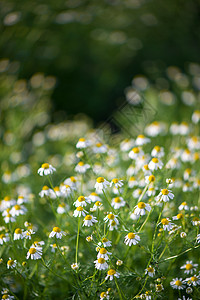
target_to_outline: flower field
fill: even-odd
[[[158,75],[153,82],[141,75],[134,78],[129,87],[125,90],[126,98],[108,121],[94,128],[90,119],[81,115],[59,122],[51,117],[51,97],[57,79],[38,72],[28,80],[19,79],[13,72],[14,64],[3,59],[0,63],[0,113],[1,122],[0,129],[1,141],[0,162],[1,166],[0,239],[0,275],[1,299],[118,299],[122,300],[145,299],[177,299],[181,300],[200,299],[200,232],[200,125],[200,66],[192,62],[184,72],[175,67],[169,67],[161,79]]]

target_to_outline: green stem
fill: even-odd
[[[122,295],[122,293],[118,284],[117,281],[116,277],[114,276],[115,283],[117,288],[120,300],[123,300],[124,299]]]
[[[78,229],[77,234],[76,249],[75,261],[77,264],[78,258],[78,247],[79,239],[80,225],[80,217],[78,217]]]

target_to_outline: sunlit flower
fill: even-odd
[[[58,206],[57,211],[58,214],[64,214],[68,209],[69,211],[69,205],[68,205],[64,203],[60,203]]]
[[[52,173],[56,171],[56,170],[53,166],[47,163],[43,163],[45,164],[42,164],[41,168],[38,169],[38,174],[41,176],[45,175],[54,174]]]
[[[103,239],[102,237],[102,241],[101,241],[104,247],[111,247],[112,246],[112,242],[108,240],[108,239],[104,237]]]
[[[10,269],[14,269],[15,268],[17,264],[17,260],[14,260],[10,258],[9,259],[7,262],[7,268]]]
[[[31,229],[29,229],[23,232],[23,237],[26,239],[31,239],[33,234],[35,234],[35,232]]]
[[[196,124],[200,121],[200,111],[198,110],[197,110],[193,112],[192,117],[192,122]]]
[[[198,264],[193,264],[193,262],[191,261],[186,261],[186,263],[181,267],[180,268],[180,269],[184,269],[184,273],[189,274],[194,274],[192,273],[196,272],[196,268],[198,267]]]
[[[119,209],[120,207],[124,207],[126,203],[122,197],[116,197],[112,199],[111,206],[115,209]]]
[[[83,227],[84,226],[85,226],[89,227],[94,225],[94,223],[98,222],[95,216],[94,218],[92,215],[86,215],[84,219]]]
[[[96,210],[101,208],[103,205],[101,201],[96,201],[93,207],[94,208],[90,208],[90,211],[96,211]]]
[[[81,161],[76,165],[75,170],[75,171],[82,174],[86,172],[90,167],[90,165],[88,164],[83,164],[85,163]]]
[[[109,255],[113,254],[112,253],[107,251],[105,248],[100,248],[97,256],[97,259],[101,258],[105,258],[103,259],[108,260],[109,258],[108,254]]]
[[[149,175],[151,176],[145,176],[145,183],[147,184],[151,184],[152,185],[155,181],[156,179],[154,175]]]
[[[17,204],[20,205],[26,203],[28,203],[28,198],[21,195],[19,195],[17,200]]]
[[[177,214],[177,215],[172,217],[173,220],[179,220],[184,218],[184,215],[181,213]]]
[[[137,146],[141,146],[146,144],[150,142],[150,139],[146,137],[143,135],[138,135],[136,139],[135,143]]]
[[[2,245],[10,240],[9,235],[10,234],[6,233],[4,234],[0,234],[0,245]]]
[[[163,218],[161,221],[162,226],[163,224],[163,229],[168,231],[172,230],[172,229],[174,225],[175,224],[171,223],[169,218]]]
[[[16,228],[14,232],[14,240],[19,240],[24,238],[23,232],[22,229],[18,228]]]
[[[17,205],[14,205],[10,211],[10,213],[13,217],[21,215],[23,215],[27,212],[27,208],[26,210],[25,206],[16,204]]]
[[[92,201],[90,202],[94,202],[95,203],[97,201],[101,201],[101,199],[98,195],[97,193],[93,192],[87,197]]]
[[[148,165],[149,169],[152,171],[160,169],[162,169],[163,165],[162,161],[155,157],[153,158],[152,159]]]
[[[72,265],[71,263],[71,268],[74,270],[78,270],[79,266],[78,263],[73,263]]]
[[[85,218],[87,211],[84,210],[82,206],[78,206],[80,207],[77,207],[73,214],[74,217],[79,217],[84,216]]]
[[[130,188],[134,188],[133,187],[138,185],[138,182],[134,176],[131,176],[129,179],[128,183],[128,187]]]
[[[111,212],[108,214],[107,215],[104,219],[105,222],[109,222],[109,224],[113,221],[115,221],[118,226],[119,222],[117,218],[117,215],[115,215]]]
[[[138,147],[136,147],[132,148],[132,149],[129,153],[129,157],[132,159],[136,160],[138,157],[143,155],[144,153],[142,149]]]
[[[148,276],[153,277],[155,274],[155,270],[153,267],[152,268],[150,264],[149,267],[148,266],[145,270],[145,274],[150,275]]]
[[[76,146],[76,148],[81,149],[87,148],[90,144],[90,141],[89,141],[84,138],[80,138],[77,143]]]
[[[88,202],[90,205],[91,202],[89,197],[79,196],[78,198],[74,203],[75,207],[83,206],[81,207],[83,207],[87,205]]]
[[[39,194],[40,198],[41,197],[47,196],[47,198],[50,194],[51,189],[47,186],[46,185],[44,186],[43,187],[40,193]]]
[[[64,198],[68,198],[72,193],[72,189],[70,185],[65,184],[61,184],[60,186],[61,196],[66,197]]]
[[[192,154],[190,150],[189,149],[185,149],[182,153],[181,156],[181,160],[184,162],[191,162],[192,160]]]
[[[189,207],[186,202],[182,202],[180,206],[177,208],[180,210],[189,210]]]
[[[121,151],[125,152],[130,150],[133,146],[134,145],[134,141],[131,139],[127,139],[123,140],[120,144],[120,147]]]
[[[193,227],[194,226],[196,226],[200,225],[200,218],[196,217],[194,217],[191,222],[192,222]]]
[[[192,286],[190,285],[195,286],[200,285],[200,274],[196,275],[194,275],[190,277],[185,279],[184,282],[188,284],[186,285]]]
[[[1,203],[1,209],[2,211],[7,209],[8,208],[9,208],[16,204],[16,200],[11,198],[10,196],[5,196]]]
[[[49,235],[50,238],[54,237],[54,236],[59,239],[63,238],[62,237],[62,236],[66,236],[66,233],[63,231],[58,227],[54,227],[52,231]]]
[[[121,260],[117,260],[116,263],[116,265],[121,266],[123,263],[123,261]]]
[[[42,255],[42,247],[32,247],[34,246],[30,247],[29,252],[28,250],[27,257],[25,258],[29,259],[30,258],[34,260],[41,259]]]
[[[53,252],[54,254],[57,248],[57,244],[55,242],[54,244],[50,244],[52,254]]]
[[[107,279],[112,280],[115,278],[113,277],[119,278],[120,274],[113,269],[109,269],[107,272],[107,277],[106,275],[105,280],[109,280]]]
[[[107,299],[108,300],[109,299],[109,295],[108,291],[106,292],[101,292],[100,296],[100,300]]]
[[[143,202],[140,202],[135,206],[134,213],[136,215],[142,216],[145,215],[146,211],[150,212],[151,208],[152,207],[148,204]]]
[[[118,224],[115,220],[111,220],[113,221],[109,222],[108,227],[109,227],[109,231],[113,231],[114,229],[117,230],[118,228]]]
[[[151,152],[151,156],[153,157],[157,157],[160,158],[164,156],[165,155],[164,150],[164,148],[159,146],[155,146]]]
[[[97,193],[101,193],[107,188],[110,183],[105,179],[102,177],[98,177],[95,184],[95,188],[97,192]]]
[[[108,267],[108,265],[105,259],[101,257],[99,258],[98,259],[94,261],[95,265],[95,268],[99,270],[106,270]]]
[[[173,279],[170,283],[170,286],[171,284],[172,288],[177,289],[181,290],[179,289],[184,289],[185,287],[184,283],[181,277],[180,279],[178,278]]]
[[[158,196],[156,197],[156,201],[161,202],[167,202],[174,198],[174,195],[171,190],[167,189],[162,189]]]
[[[77,190],[77,187],[79,183],[77,177],[72,176],[64,180],[64,185],[71,186],[69,187],[73,190]]]
[[[106,153],[108,149],[108,147],[107,146],[102,144],[103,143],[96,143],[94,147],[93,148],[93,152],[97,154],[98,153]]]
[[[140,240],[140,237],[136,234],[132,232],[128,233],[125,237],[125,239],[124,243],[129,246],[138,244]]]
[[[112,180],[110,184],[111,187],[113,185],[117,188],[119,188],[123,186],[123,180],[120,180],[116,178],[112,179]]]
[[[5,214],[4,220],[6,224],[11,222],[11,223],[16,221],[16,220],[9,212],[6,216]]]

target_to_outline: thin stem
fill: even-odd
[[[115,283],[117,288],[120,300],[123,300],[124,299],[122,295],[122,293],[118,284],[117,281],[116,277],[114,276]]]
[[[78,258],[78,247],[79,239],[80,225],[80,217],[78,217],[78,229],[77,234],[76,249],[75,261],[77,264]]]

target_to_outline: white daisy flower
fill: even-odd
[[[23,231],[22,229],[18,228],[16,228],[14,232],[14,240],[19,240],[24,238]]]
[[[117,230],[118,228],[118,224],[115,220],[111,220],[113,221],[109,222],[108,227],[109,227],[109,231],[113,231],[114,229]]]
[[[64,214],[68,209],[69,211],[69,205],[65,204],[66,203],[62,203],[58,205],[57,212],[59,214]]]
[[[198,234],[196,239],[197,243],[200,243],[200,234]]]
[[[27,208],[26,210],[25,206],[16,204],[17,205],[14,205],[10,211],[10,213],[13,217],[21,215],[23,215],[27,212]]]
[[[95,154],[100,153],[106,153],[108,149],[108,147],[107,146],[102,144],[103,143],[96,143],[94,147],[93,146],[93,151]]]
[[[119,222],[117,218],[117,215],[115,215],[111,212],[109,213],[108,213],[106,217],[104,219],[105,223],[106,222],[112,223],[110,222],[115,221],[118,226]]]
[[[138,185],[138,182],[134,176],[131,176],[129,179],[128,183],[128,187],[130,188],[134,188],[133,187]]]
[[[114,277],[119,278],[120,274],[117,272],[115,272],[117,271],[113,269],[109,269],[107,272],[107,277],[106,275],[105,280],[108,280],[109,278],[110,281],[114,279]]]
[[[49,235],[49,238],[56,237],[57,239],[61,239],[63,237],[61,236],[66,236],[66,233],[63,231],[58,227],[54,227],[52,231]]]
[[[91,200],[91,202],[95,203],[96,201],[100,201],[101,203],[101,198],[99,197],[97,193],[93,192],[87,197]]]
[[[102,241],[101,241],[104,247],[111,247],[112,246],[112,242],[108,240],[108,239],[104,237],[103,239],[102,237]]]
[[[17,204],[22,205],[20,204],[28,203],[29,202],[27,197],[25,197],[21,195],[19,195],[17,200]]]
[[[162,161],[157,158],[154,157],[154,159],[153,157],[148,165],[149,169],[152,171],[160,169],[162,169],[163,165]]]
[[[154,157],[161,158],[165,155],[164,150],[164,148],[159,146],[155,146],[151,152],[151,156]]]
[[[34,246],[30,247],[29,251],[28,251],[26,259],[27,257],[27,259],[31,258],[33,260],[41,259],[42,255],[42,247],[32,247]]]
[[[150,197],[155,195],[156,193],[156,189],[152,186],[153,187],[150,186],[147,191],[146,194]]]
[[[83,206],[81,207],[83,207],[87,205],[88,202],[90,205],[91,202],[89,197],[79,196],[77,200],[75,201],[73,205],[75,205],[75,207]]]
[[[98,253],[97,258],[97,259],[101,258],[105,258],[103,259],[108,260],[109,258],[108,254],[109,255],[113,254],[112,253],[107,251],[105,248],[101,248]]]
[[[73,263],[72,265],[71,263],[71,268],[76,271],[76,269],[77,271],[79,267],[78,263]]]
[[[150,176],[151,174],[151,170],[149,168],[148,164],[144,164],[142,167],[142,169],[144,173],[145,176]]]
[[[44,186],[43,187],[40,193],[39,194],[40,198],[41,197],[47,196],[47,198],[50,194],[51,189],[47,186],[46,185]]]
[[[190,131],[190,130],[189,126],[187,122],[182,122],[179,126],[179,134],[182,135],[188,135]]]
[[[96,181],[95,188],[98,194],[99,193],[101,194],[103,191],[104,190],[107,188],[110,183],[105,179],[102,177],[98,177]]]
[[[155,270],[153,267],[152,268],[150,264],[149,267],[148,266],[145,270],[145,274],[149,275],[150,277],[154,277],[155,275]]]
[[[197,110],[193,112],[192,117],[192,122],[196,124],[200,121],[200,111],[198,110]]]
[[[57,170],[51,165],[47,163],[43,163],[45,164],[42,164],[41,168],[39,168],[37,173],[41,176],[52,174]]]
[[[23,237],[26,239],[31,239],[33,234],[35,234],[35,232],[31,229],[29,229],[23,232]]]
[[[6,224],[10,223],[11,221],[11,223],[16,221],[15,217],[13,217],[9,212],[6,216],[5,214],[4,220]]]
[[[193,264],[193,262],[191,261],[186,261],[186,263],[184,265],[180,267],[180,269],[184,269],[184,273],[189,274],[194,274],[192,273],[196,272],[196,268],[198,267],[198,264]]]
[[[60,186],[61,196],[65,198],[68,198],[72,193],[72,189],[70,185],[65,184],[61,184]]]
[[[172,157],[174,158],[172,158],[168,161],[166,165],[166,169],[179,169],[181,165],[178,159],[179,158]]]
[[[90,146],[90,141],[89,141],[84,138],[79,138],[79,139],[76,145],[76,148],[81,149],[88,148],[86,147]]]
[[[14,269],[15,268],[17,264],[17,260],[12,260],[10,257],[9,260],[7,262],[7,268],[10,269]]]
[[[77,172],[83,174],[90,168],[90,165],[88,164],[83,164],[85,163],[81,161],[76,165],[75,170]]]
[[[174,195],[171,190],[167,189],[162,189],[158,196],[156,197],[156,201],[159,202],[170,202],[168,201],[174,198]]]
[[[70,186],[72,190],[77,190],[77,187],[79,183],[77,177],[72,176],[70,177],[66,179],[65,179],[64,183],[65,185],[69,185]]]
[[[170,286],[171,284],[172,288],[177,289],[181,290],[179,289],[184,289],[185,288],[184,281],[183,282],[182,278],[175,278],[170,282]]]
[[[1,209],[2,211],[7,209],[8,208],[9,208],[16,204],[16,200],[11,198],[12,197],[7,196],[5,197],[4,198],[1,203]]]
[[[74,217],[79,217],[84,216],[85,218],[87,211],[84,210],[82,206],[78,206],[80,207],[77,207],[73,214]]]
[[[138,244],[140,240],[140,237],[136,234],[132,232],[128,233],[125,237],[125,239],[124,243],[129,246]]]
[[[121,260],[117,260],[116,263],[117,266],[121,266],[123,263],[123,261]]]
[[[199,226],[200,224],[200,219],[198,217],[194,217],[191,222],[192,222],[192,225],[195,226]]]
[[[181,160],[184,162],[191,162],[192,160],[192,154],[190,150],[189,149],[185,149],[182,153],[181,156]]]
[[[166,127],[165,123],[157,122],[159,121],[154,121],[145,128],[145,132],[148,136],[155,137],[159,135],[161,133],[165,132],[166,128]]]
[[[138,135],[135,141],[135,143],[137,146],[141,146],[146,144],[150,142],[151,140],[143,135]]]
[[[145,176],[145,183],[148,184],[153,184],[154,183],[156,179],[154,175],[149,175],[151,176]]]
[[[90,208],[90,211],[96,211],[96,210],[101,208],[103,206],[102,202],[98,201],[97,200],[92,208]]]
[[[200,148],[200,138],[197,136],[192,136],[192,137],[188,139],[187,144],[189,149],[194,150],[199,150]]]
[[[55,242],[54,244],[50,244],[52,254],[53,252],[54,254],[57,248],[57,244]]]
[[[173,220],[179,220],[184,218],[184,215],[181,213],[177,214],[177,215],[172,217]]]
[[[134,214],[137,215],[141,216],[145,215],[146,211],[150,212],[151,211],[151,207],[150,205],[143,202],[139,202],[135,207]]]
[[[134,141],[131,139],[127,139],[123,140],[120,144],[120,147],[121,151],[125,152],[130,150],[134,145]]]
[[[109,296],[109,292],[107,291],[105,292],[101,292],[100,296],[100,300],[107,299],[111,298]]]
[[[170,219],[168,218],[163,218],[161,221],[162,226],[163,224],[163,229],[168,231],[172,230],[172,229],[174,226],[174,224],[170,222]]]
[[[105,259],[104,258],[100,258],[94,261],[95,264],[95,268],[99,270],[104,270],[108,269],[108,264],[107,264]]]
[[[132,148],[132,149],[129,153],[129,157],[134,160],[135,160],[140,156],[144,155],[144,153],[142,149],[138,147],[136,147]]]
[[[126,203],[122,197],[116,197],[112,199],[111,206],[115,209],[119,209],[120,207],[124,207]]]
[[[2,295],[3,294],[1,299],[4,300],[4,299],[9,300],[15,299],[15,297],[8,294],[8,291],[4,293],[2,291]]]
[[[186,202],[182,202],[180,206],[177,208],[180,210],[189,210],[189,207]]]
[[[83,227],[84,226],[85,226],[89,227],[95,225],[93,224],[98,222],[95,216],[94,218],[92,215],[86,215],[84,219]]]
[[[123,185],[123,180],[120,180],[116,178],[112,179],[112,180],[110,184],[110,187],[114,184],[115,187],[118,188],[122,187],[124,184]]]
[[[190,285],[195,286],[200,285],[200,274],[196,275],[194,275],[190,277],[185,279],[184,282],[188,284],[186,285],[192,286]]]
[[[2,245],[10,240],[9,235],[10,234],[6,233],[4,234],[0,234],[0,245]]]

